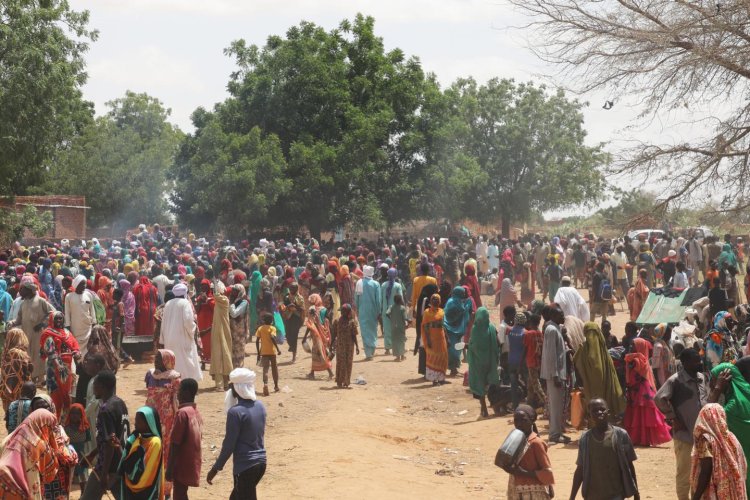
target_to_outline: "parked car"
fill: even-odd
[[[654,237],[660,239],[664,237],[665,233],[663,230],[657,229],[639,229],[637,230],[632,230],[628,232],[628,236],[633,240],[637,240],[640,235],[645,235],[647,241]]]

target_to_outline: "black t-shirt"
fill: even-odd
[[[96,422],[98,453],[99,459],[97,463],[97,468],[101,467],[101,464],[104,458],[104,449],[108,444],[110,435],[113,434],[120,440],[124,447],[124,439],[129,435],[128,411],[124,401],[118,397],[113,395],[107,401],[100,404]],[[117,471],[120,460],[116,453],[113,458],[108,472],[113,473]]]

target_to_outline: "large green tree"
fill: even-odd
[[[434,160],[435,168],[446,187],[436,183],[437,190],[432,197],[450,205],[469,218],[485,223],[502,219],[502,233],[508,237],[511,221],[527,221],[532,213],[566,208],[599,200],[605,193],[605,182],[598,169],[608,161],[600,146],[586,146],[580,102],[567,99],[562,91],[550,93],[542,86],[505,80],[493,79],[481,87],[472,79],[460,79],[445,91],[449,118],[440,125],[439,132],[445,140],[436,150]]]
[[[94,225],[112,225],[120,228],[133,226],[139,223],[166,222],[168,209],[166,195],[171,188],[166,179],[166,171],[172,163],[181,137],[180,131],[167,121],[171,112],[159,100],[143,93],[127,92],[125,96],[107,103],[109,110],[107,114],[96,119],[59,155],[51,166],[42,190],[51,193],[85,195],[89,207],[89,224]]]
[[[285,176],[286,164],[276,135],[264,137],[259,127],[254,127],[247,133],[225,132],[216,116],[199,108],[192,117],[198,131],[193,135],[185,137],[175,162],[170,174],[175,186],[171,201],[182,222],[192,229],[203,232],[212,230],[217,225],[236,237],[241,229],[267,217],[269,208],[275,205],[280,196],[287,194],[291,183]]]
[[[0,179],[0,195],[24,194],[29,187],[40,182],[44,174],[44,165],[61,145],[72,138],[92,119],[92,105],[82,99],[81,87],[86,81],[85,65],[83,56],[88,47],[88,42],[96,39],[97,33],[88,29],[89,16],[87,11],[77,12],[70,9],[67,0],[1,0],[0,5]]]
[[[210,224],[213,211],[207,201],[216,199],[222,192],[193,193],[191,182],[180,182],[194,176],[205,180],[206,189],[219,186],[205,177],[212,169],[200,169],[206,163],[192,161],[192,155],[200,154],[194,143],[197,138],[206,134],[205,127],[219,127],[225,136],[243,137],[258,128],[261,139],[278,144],[284,163],[277,166],[289,186],[277,185],[278,193],[289,192],[284,197],[264,199],[268,210],[245,213],[238,202],[221,217],[255,227],[282,225],[294,227],[307,226],[313,234],[348,223],[358,226],[375,226],[411,217],[425,166],[424,155],[425,142],[418,115],[426,90],[435,83],[425,77],[417,58],[407,58],[400,49],[385,51],[381,37],[374,36],[374,19],[359,15],[351,22],[345,21],[331,32],[308,22],[289,28],[285,37],[271,36],[263,47],[248,46],[242,39],[233,43],[226,53],[235,57],[239,67],[227,85],[231,96],[211,113],[199,112],[195,117],[196,134],[188,139],[172,171],[177,182],[173,200],[176,212],[182,220],[189,221],[192,215],[203,214]],[[250,199],[256,199],[257,190],[245,192]],[[222,135],[212,130],[210,135],[221,139]],[[214,147],[225,148],[219,139]],[[248,160],[246,168],[252,168],[253,162]]]

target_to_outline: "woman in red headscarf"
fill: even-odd
[[[200,293],[196,300],[197,325],[202,344],[201,357],[203,367],[201,368],[205,369],[205,363],[210,362],[211,356],[211,333],[215,303],[210,281],[204,278],[200,283]]]
[[[133,290],[136,305],[135,312],[135,335],[152,337],[153,335],[156,320],[154,315],[158,306],[158,294],[157,289],[146,276],[141,276],[138,283]]]
[[[465,271],[466,275],[464,278],[463,284],[467,289],[471,298],[472,298],[475,305],[476,306],[474,310],[482,306],[481,296],[481,292],[478,281],[476,275],[476,270],[473,265],[467,265]]]
[[[70,331],[64,328],[64,314],[58,311],[50,314],[48,328],[41,334],[40,343],[42,359],[46,359],[46,380],[47,390],[54,403],[57,417],[63,421],[71,405],[71,391],[75,391],[75,381],[76,377],[73,367],[73,359],[80,359],[80,348],[77,341]]]
[[[671,440],[670,429],[666,423],[664,415],[655,407],[654,398],[656,391],[653,373],[649,360],[651,356],[651,345],[646,339],[636,338],[633,342],[633,352],[625,356],[626,369],[627,401],[623,425],[634,445],[655,446]]]

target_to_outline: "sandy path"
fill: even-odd
[[[458,378],[449,384],[435,389],[416,373],[416,357],[409,356],[405,362],[394,362],[379,349],[374,361],[365,363],[361,357],[355,359],[353,378],[362,375],[368,384],[338,391],[333,382],[319,375],[316,381],[305,380],[311,358],[300,349],[301,357],[294,365],[287,350],[283,348],[280,363],[281,386],[292,390],[261,398],[268,411],[266,438],[269,466],[259,489],[261,498],[447,498],[505,498],[507,474],[493,465],[495,452],[512,427],[510,417],[478,420],[479,406]],[[674,461],[670,443],[658,448],[639,448],[636,466],[642,498],[665,499],[674,497]],[[224,431],[223,394],[214,391],[207,377],[201,384],[198,405],[206,424],[203,443],[203,478],[211,466],[221,446]],[[550,453],[556,480],[556,498],[568,498],[577,452],[576,440],[570,445],[551,445]],[[118,392],[128,405],[132,416],[145,399],[143,380],[147,365],[134,365],[119,373]],[[232,486],[231,469],[229,465],[209,487],[205,482],[190,492],[193,499],[227,499]],[[612,329],[620,336],[628,317],[618,307]],[[255,368],[255,346],[249,346],[246,366]],[[413,346],[415,331],[408,330],[407,347]],[[546,440],[546,421],[540,421],[540,431]],[[497,311],[492,310],[493,323],[497,323]],[[569,432],[574,439],[580,434]]]

